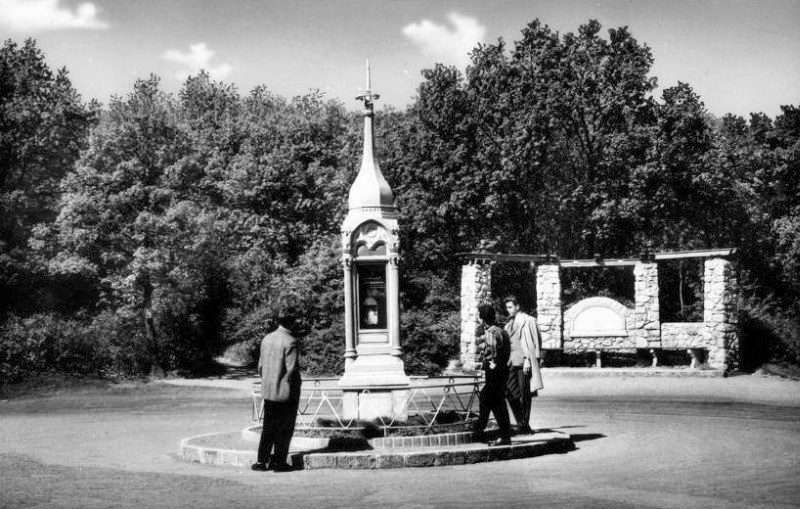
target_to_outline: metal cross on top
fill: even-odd
[[[371,112],[373,111],[373,101],[380,99],[380,95],[372,92],[371,87],[370,67],[369,62],[369,58],[366,61],[366,88],[363,94],[356,97],[356,100],[363,101],[366,109]]]

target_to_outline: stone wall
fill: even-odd
[[[544,349],[562,349],[562,313],[560,269],[558,264],[541,264],[536,267],[536,281],[538,322],[542,337],[542,345]]]
[[[581,336],[565,338],[563,344],[563,351],[568,352],[601,351],[599,350],[630,352],[635,352],[636,348],[635,341],[631,336]]]
[[[705,324],[702,322],[675,322],[673,323],[661,323],[661,347],[668,349],[694,349],[699,348],[708,349],[707,339],[705,333]]]
[[[722,258],[710,258],[705,261],[704,272],[704,333],[708,350],[708,363],[710,368],[728,370],[735,369],[738,365],[738,339],[736,329],[736,318],[734,306],[734,290],[735,278],[729,261]]]
[[[462,266],[461,287],[461,300],[460,357],[463,369],[475,369],[475,333],[480,321],[478,314],[478,306],[482,303],[491,301],[491,267],[490,263],[474,261]]]
[[[633,337],[637,348],[656,348],[660,346],[660,326],[658,273],[657,264],[652,262],[637,262],[634,267],[635,306],[631,315],[629,335]]]

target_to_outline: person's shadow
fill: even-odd
[[[568,433],[573,443],[579,443],[579,442],[595,440],[607,437],[607,435],[600,433]],[[541,428],[534,430],[538,433],[547,432],[556,432],[569,429],[580,428],[585,428],[585,425],[569,425],[565,426],[560,426],[549,428]]]

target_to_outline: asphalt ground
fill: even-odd
[[[244,469],[211,467],[177,461],[177,445],[181,438],[204,433],[242,429],[250,422],[249,380],[201,380],[79,388],[0,402],[0,507],[83,507],[87,508],[126,507],[460,507],[616,507],[800,507],[800,382],[750,376],[722,379],[624,377],[603,379],[551,373],[546,391],[534,402],[532,424],[535,429],[557,429],[571,434],[578,448],[568,453],[502,462],[436,468],[366,471],[316,470],[285,473],[258,473]]]

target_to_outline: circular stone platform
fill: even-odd
[[[575,448],[569,435],[562,432],[547,430],[531,434],[513,436],[511,445],[491,447],[481,442],[472,442],[471,433],[452,433],[411,437],[393,437],[372,439],[368,449],[341,451],[329,450],[327,438],[293,437],[288,460],[296,469],[338,468],[343,469],[374,469],[441,466],[496,461],[530,457],[554,453],[564,453]],[[179,458],[187,461],[219,466],[248,467],[256,461],[257,444],[253,439],[254,432],[246,430],[223,433],[215,433],[186,438],[180,442]]]

